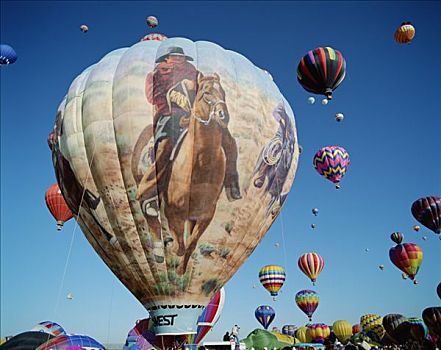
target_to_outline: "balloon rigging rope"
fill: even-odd
[[[71,254],[73,245],[75,238],[75,234],[78,226],[78,222],[76,219],[75,222],[74,227],[72,231],[72,236],[65,263],[63,273],[60,284],[56,303],[53,315],[53,319],[55,320],[58,309],[61,297],[62,290],[64,285],[65,278],[70,259]],[[90,163],[88,169],[81,198],[77,217],[80,217],[80,213],[86,189],[86,186],[89,178],[89,174],[91,174],[91,167],[93,163],[96,148],[96,144],[95,142]]]

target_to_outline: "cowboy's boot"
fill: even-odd
[[[239,176],[237,170],[237,159],[238,155],[237,146],[234,138],[230,133],[228,129],[224,129],[222,136],[222,145],[226,159],[226,168],[224,181],[224,185],[226,194],[229,201],[234,201],[242,198],[240,191],[239,180]]]
[[[240,191],[239,180],[237,172],[234,174],[226,174],[224,182],[225,192],[227,197],[229,201],[234,201],[242,198]]]

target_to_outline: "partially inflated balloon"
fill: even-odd
[[[348,321],[344,320],[338,320],[333,323],[333,327],[332,328],[335,335],[341,343],[345,344],[353,334],[352,331],[352,327],[350,323]]]
[[[275,317],[275,313],[274,309],[270,306],[266,305],[263,305],[258,307],[255,311],[255,316],[256,318],[262,326],[266,329],[268,329],[269,325],[271,324]]]
[[[71,219],[73,215],[66,202],[63,196],[57,183],[51,185],[46,192],[45,197],[46,204],[49,210],[57,222],[57,230],[61,230],[65,222]]]
[[[408,318],[406,322],[404,323],[407,323],[409,328],[409,332],[413,339],[421,343],[423,342],[423,341],[426,337],[428,333],[428,331],[427,327],[424,322],[423,319],[419,318]]]
[[[330,334],[330,328],[326,324],[320,323],[315,323],[317,324],[312,324],[307,326],[308,329],[307,332],[311,338],[312,342],[324,344],[325,341],[329,338]]]
[[[332,93],[341,83],[345,77],[346,71],[346,64],[345,60],[340,52],[330,47],[319,47],[310,51],[300,60],[297,70],[297,78],[299,82],[305,90],[312,93],[325,95],[328,99],[332,99]]]
[[[82,349],[95,350],[105,350],[105,347],[94,339],[88,336],[82,335],[60,335],[46,342],[39,346],[36,350],[69,350],[73,349],[78,350]]]
[[[390,338],[396,342],[401,342],[401,340],[398,335],[397,330],[398,326],[407,320],[407,318],[402,315],[398,314],[387,314],[387,315],[383,317],[382,324],[386,332]]]
[[[391,240],[397,244],[400,244],[402,242],[403,238],[403,234],[399,232],[393,232],[390,237],[391,237]]]
[[[441,233],[441,197],[432,196],[428,197],[420,198],[413,203],[411,209],[412,214],[416,220],[437,234]]]
[[[428,327],[430,331],[430,332],[439,337],[441,337],[441,307],[430,307],[423,310],[422,317],[425,323]]]
[[[396,42],[401,44],[405,43],[409,44],[411,42],[415,35],[415,29],[411,22],[403,22],[394,33],[394,37]]]
[[[311,290],[302,290],[297,293],[295,297],[295,301],[298,307],[308,316],[310,322],[312,320],[312,316],[319,304],[320,299],[318,294],[315,291]]]
[[[67,334],[66,333],[62,326],[55,322],[49,321],[44,321],[39,323],[30,330],[33,331],[38,331],[50,334],[54,336],[58,336],[60,335]]]
[[[197,318],[210,299],[233,275],[255,248],[279,213],[293,181],[298,158],[298,147],[292,110],[272,80],[243,56],[206,41],[196,43],[184,38],[170,38],[165,41],[142,41],[131,47],[115,50],[76,77],[58,110],[53,158],[57,177],[64,196],[91,245],[121,281],[149,311],[157,334],[190,334],[196,332]]]
[[[290,336],[294,336],[297,328],[295,325],[284,325],[282,328],[282,334],[288,335]]]
[[[159,33],[151,33],[146,35],[140,40],[143,41],[147,41],[151,40],[158,41],[163,41],[167,39],[167,36],[164,35]]]
[[[14,49],[10,46],[6,44],[0,44],[0,65],[6,65],[14,63],[17,59],[17,55]]]
[[[279,291],[283,285],[286,278],[286,274],[284,268],[280,266],[276,265],[268,265],[261,268],[259,272],[259,279],[261,283],[264,287],[273,297],[277,296]]]
[[[338,146],[326,146],[317,151],[313,159],[313,164],[317,172],[333,183],[338,184],[342,179],[345,174],[350,163],[349,155],[346,150],[342,147]]]
[[[354,324],[352,327],[352,333],[353,335],[360,332],[361,331],[361,327],[360,324]]]
[[[423,257],[423,253],[421,249],[418,245],[411,243],[405,243],[403,244],[399,244],[389,250],[389,255],[390,259],[395,266],[405,273],[406,273],[409,278],[415,282],[415,277],[419,270]]]
[[[304,254],[300,257],[298,261],[298,265],[300,269],[306,276],[310,278],[314,286],[316,280],[318,276],[324,268],[324,261],[322,257],[318,254],[314,252]]]
[[[301,341],[299,342],[306,343],[310,343],[312,339],[311,340],[311,335],[309,334],[308,329],[306,326],[302,326],[296,330],[295,337]]]

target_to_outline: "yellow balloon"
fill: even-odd
[[[333,330],[336,336],[341,343],[346,343],[352,335],[352,326],[348,321],[344,320],[338,320],[333,323]]]
[[[300,327],[296,330],[295,337],[296,338],[302,343],[310,343],[312,339],[308,331],[308,328],[305,326],[301,326],[303,327]]]

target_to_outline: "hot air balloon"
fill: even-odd
[[[419,269],[422,262],[423,257],[423,253],[421,249],[418,245],[411,243],[405,243],[403,244],[399,244],[389,250],[389,256],[392,263],[408,276],[412,281],[416,282],[415,277]]]
[[[438,297],[441,299],[441,281],[438,285],[436,290],[437,292]]]
[[[420,198],[413,203],[411,209],[412,214],[416,220],[437,234],[441,233],[441,197],[432,196],[428,197]]]
[[[312,322],[312,316],[319,304],[320,299],[318,294],[315,291],[311,290],[302,290],[297,293],[295,297],[295,301],[298,307],[308,316],[310,322],[311,320]]]
[[[46,192],[45,197],[46,204],[49,210],[57,222],[57,230],[61,230],[65,222],[71,219],[73,215],[71,211],[67,205],[65,200],[61,192],[57,183],[51,185]]]
[[[258,307],[255,311],[255,317],[264,328],[266,330],[267,330],[270,324],[271,324],[275,317],[275,313],[274,309],[270,306],[266,305],[263,305]]]
[[[14,63],[17,59],[18,58],[16,53],[14,49],[10,46],[6,44],[0,44],[0,66],[3,65],[8,65]]]
[[[191,334],[196,332],[198,317],[211,298],[233,275],[255,248],[277,216],[280,210],[293,182],[298,158],[298,145],[292,109],[273,82],[243,56],[207,41],[195,42],[182,38],[174,38],[161,42],[151,40],[113,51],[78,76],[73,82],[58,109],[55,132],[58,141],[52,155],[58,182],[69,207],[77,216],[78,223],[90,243],[107,265],[148,311],[155,324],[154,332],[157,336]],[[259,101],[259,106],[241,103],[245,100]]]
[[[343,121],[344,117],[345,116],[341,113],[336,113],[335,118],[336,121],[339,122]]]
[[[297,327],[294,325],[284,325],[282,328],[282,334],[288,335],[294,337]]]
[[[353,334],[352,330],[352,326],[348,321],[344,320],[338,320],[333,323],[332,329],[335,335],[340,342],[344,344],[348,341]]]
[[[296,331],[295,336],[300,342],[305,343],[310,343],[312,340],[310,333],[308,332],[308,328],[305,326],[301,326],[303,327],[299,327]]]
[[[198,321],[197,333],[194,335],[189,335],[187,338],[187,344],[197,344],[201,343],[204,338],[209,331],[213,328],[219,318],[223,308],[225,299],[225,289],[221,288],[213,297],[208,304],[204,309],[201,315],[199,316]]]
[[[66,297],[68,300],[73,300],[73,294],[72,293],[68,293]]]
[[[382,324],[382,317],[378,315],[374,314],[367,314],[360,317],[360,325],[364,333],[373,340],[377,342],[379,342],[382,338],[384,336],[385,330]]]
[[[317,151],[313,159],[313,164],[315,168],[318,173],[326,178],[330,181],[338,185],[342,179],[346,172],[350,162],[349,155],[345,149],[339,146],[326,146]]]
[[[325,95],[328,100],[332,99],[332,93],[341,83],[345,77],[346,71],[346,64],[345,60],[340,52],[330,47],[319,47],[308,52],[300,61],[297,70],[297,78],[299,82],[305,90],[312,93]]]
[[[403,238],[404,238],[402,233],[398,232],[393,232],[390,237],[392,241],[396,243],[396,244],[400,244],[402,242]]]
[[[158,19],[154,16],[148,16],[146,20],[147,25],[151,28],[153,28],[157,26],[158,24]]]
[[[369,252],[370,251],[369,248],[365,248],[365,252]]]
[[[94,339],[88,336],[82,335],[61,335],[49,340],[40,346],[35,350],[68,350],[72,349],[79,350],[85,348],[89,350],[105,350],[105,347]]]
[[[439,337],[441,337],[441,307],[430,307],[423,310],[422,317],[425,323],[428,327],[431,333]]]
[[[353,335],[357,333],[361,332],[361,328],[360,324],[354,324],[352,327],[352,333]]]
[[[151,41],[149,40],[158,41],[165,41],[167,38],[168,37],[163,34],[157,33],[151,33],[146,35],[139,41]]]
[[[315,103],[315,98],[313,97],[308,97],[307,101],[309,102],[307,103],[311,105]]]
[[[396,342],[400,343],[404,340],[400,338],[398,331],[397,333],[397,330],[398,326],[407,320],[407,318],[400,314],[388,314],[384,316],[382,320],[382,324],[386,332],[391,339]]]
[[[411,22],[403,22],[394,33],[394,37],[396,42],[401,44],[405,43],[410,44],[415,35],[415,29]]]
[[[80,28],[81,32],[85,33],[88,32],[89,29],[87,25],[83,24],[80,26]]]
[[[300,269],[306,276],[310,278],[314,286],[316,280],[318,276],[324,268],[324,261],[322,257],[318,254],[314,252],[306,253],[301,256],[298,261],[298,265]]]
[[[418,225],[414,225],[413,228],[414,231],[417,232],[420,230],[420,226]]]
[[[317,208],[313,208],[312,211],[313,215],[316,216],[318,215],[319,211],[319,209]]]
[[[312,342],[324,344],[325,341],[329,338],[330,334],[330,328],[326,324],[320,323],[315,323],[317,324],[312,324],[307,326],[308,329],[307,332],[311,338]]]
[[[284,282],[286,277],[285,271],[283,267],[276,265],[268,265],[261,268],[259,272],[259,280],[266,290],[270,292],[271,296],[276,297]]]
[[[413,339],[420,343],[422,343],[425,338],[426,338],[428,333],[428,329],[423,320],[423,319],[419,318],[411,317],[413,318],[408,318],[405,323],[407,326],[410,334]]]
[[[427,240],[427,236],[423,236],[422,238],[423,240]]]
[[[325,99],[322,99],[321,104],[323,105],[327,105],[329,101],[327,98],[323,98]]]
[[[56,337],[57,336],[66,334],[66,333],[62,326],[55,322],[49,321],[44,321],[39,323],[31,329],[31,331],[42,332],[50,334]]]
[[[382,270],[384,270],[384,265],[380,264],[382,265],[379,265],[379,269]]]
[[[314,229],[316,228],[316,225],[315,224],[311,224],[311,228]]]

